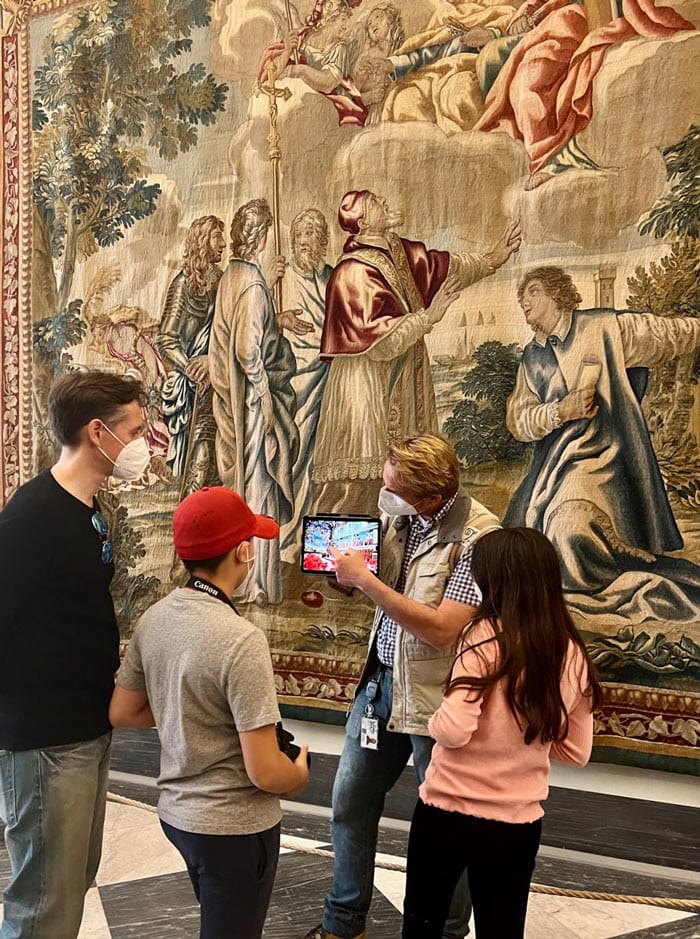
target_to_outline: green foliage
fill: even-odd
[[[633,277],[629,278],[627,283],[629,291],[628,304],[630,308],[660,316],[685,316],[696,317],[700,315],[700,280],[697,274],[699,241],[689,238],[685,238],[672,246],[670,253],[657,262],[652,262],[648,269],[638,266]]]
[[[514,388],[521,351],[516,344],[506,345],[494,340],[483,343],[473,353],[474,366],[470,369],[460,387],[465,399],[457,404],[452,415],[444,424],[444,432],[454,441],[457,454],[469,467],[491,462],[520,462],[529,445],[518,441],[511,436],[505,425],[506,405],[509,396]]]
[[[68,306],[66,310],[54,316],[45,318],[33,325],[33,342],[35,355],[39,357],[52,375],[56,378],[68,371],[72,364],[72,356],[64,350],[83,341],[87,326],[82,318],[82,300],[74,300]]]
[[[637,633],[630,627],[621,627],[613,637],[596,634],[586,645],[592,661],[600,671],[614,679],[615,673],[626,666],[635,666],[647,672],[666,675],[673,674],[686,674],[692,670],[700,672],[700,646],[688,635],[682,634],[679,640],[669,639],[662,633],[657,633],[653,636],[642,630]]]
[[[677,238],[669,253],[658,262],[651,263],[647,270],[639,266],[628,282],[630,307],[659,316],[699,317],[700,313],[700,279],[697,274],[700,240],[700,175],[696,172],[700,159],[700,127],[694,125],[683,139],[664,151],[670,189],[641,221],[639,229],[642,234],[652,233],[658,238],[671,235]],[[678,500],[696,507],[700,490],[700,460],[696,438],[692,432],[690,418],[694,402],[693,386],[700,380],[700,355],[691,353],[655,367],[651,372],[649,386],[642,404],[666,488]]]
[[[225,106],[228,85],[218,83],[200,62],[178,68],[178,59],[192,51],[192,29],[208,25],[210,0],[98,0],[72,8],[57,20],[45,46],[43,63],[35,70],[33,112],[34,144],[34,200],[48,227],[53,257],[64,258],[64,278],[72,278],[76,254],[88,255],[121,239],[126,229],[155,212],[160,186],[148,183],[145,143],[157,150],[164,159],[172,160],[198,143],[198,126],[213,123]],[[67,297],[66,284],[62,284],[61,295]]]
[[[651,371],[648,387],[642,405],[662,474],[668,491],[680,501],[695,505],[700,489],[700,459],[697,442],[690,428],[690,416],[694,401],[693,387],[700,379],[700,356],[690,353],[656,366]],[[700,281],[697,276],[698,240],[686,238],[671,247],[670,253],[657,262],[650,263],[648,270],[638,266],[633,277],[628,280],[628,307],[658,316],[679,316],[696,317],[700,315]]]
[[[671,184],[669,192],[660,198],[650,211],[642,219],[639,228],[641,234],[653,234],[657,239],[668,235],[681,237],[686,236],[696,239],[700,238],[700,175],[697,170],[700,163],[700,126],[694,125],[679,142],[666,148],[663,152],[668,180]]]
[[[127,508],[117,503],[117,497],[113,494],[110,501],[101,496],[103,506],[109,519],[110,530],[113,536],[115,572],[111,587],[120,634],[126,637],[132,633],[134,624],[142,614],[162,593],[160,580],[154,576],[149,576],[142,573],[135,574],[131,572],[136,565],[147,554],[141,535],[129,522]],[[104,504],[108,501],[112,502],[108,507]]]
[[[36,99],[33,99],[32,104],[32,130],[37,131],[41,129],[44,124],[48,123],[49,117]]]
[[[73,369],[74,365],[72,356],[67,349],[82,342],[87,327],[82,316],[82,300],[73,300],[62,312],[37,322],[33,326],[34,371],[33,376],[33,390],[36,404],[40,402],[40,406],[35,407],[34,423],[36,467],[38,471],[52,464],[57,455],[56,444],[49,423],[45,405],[51,383],[57,378]]]

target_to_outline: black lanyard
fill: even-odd
[[[221,601],[234,610],[234,612],[238,612],[230,599],[226,594],[213,584],[206,580],[200,577],[191,576],[185,586],[192,589],[199,591]]]

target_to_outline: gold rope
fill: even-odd
[[[683,899],[612,894],[599,892],[561,888],[533,883],[529,888],[532,893],[612,902],[637,904],[654,907],[659,907],[700,914],[700,899]],[[321,857],[334,858],[333,852],[326,849],[309,847],[293,837],[282,837],[279,847]],[[109,792],[106,800],[116,803],[138,808],[153,813],[157,812],[156,807]],[[376,860],[375,864],[377,868],[405,873],[406,865],[404,861],[394,862]]]

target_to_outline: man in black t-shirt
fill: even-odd
[[[118,631],[109,587],[114,571],[110,533],[95,497],[108,475],[131,480],[143,475],[150,458],[143,434],[144,391],[139,381],[95,371],[69,373],[54,383],[49,394],[49,421],[62,450],[55,465],[20,488],[0,514],[0,774],[0,812],[13,875],[3,895],[4,915],[0,939],[73,939],[79,932],[85,894],[97,871],[101,852],[111,732],[108,708],[118,663]]]

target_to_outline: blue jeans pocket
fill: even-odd
[[[6,750],[0,750],[0,817],[7,826],[15,825],[16,817],[15,791],[14,772],[14,752]]]

